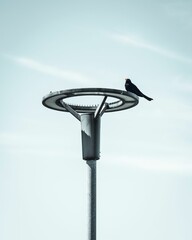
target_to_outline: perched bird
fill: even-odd
[[[125,88],[126,90],[135,94],[139,96],[139,97],[143,97],[149,101],[153,100],[153,99],[145,95],[132,83],[130,79],[125,79],[126,83],[125,81]]]

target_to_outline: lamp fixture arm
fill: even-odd
[[[70,106],[63,101],[61,100],[60,102],[65,109],[69,111],[72,115],[80,121],[81,121],[81,119],[80,114],[79,114]]]

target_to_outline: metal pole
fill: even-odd
[[[88,240],[96,240],[96,160],[88,160],[86,162],[88,166]]]

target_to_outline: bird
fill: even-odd
[[[137,87],[137,86],[132,83],[130,79],[125,79],[126,83],[125,81],[125,88],[126,90],[135,94],[140,97],[143,97],[149,101],[153,100],[153,99],[147,96],[140,91]]]

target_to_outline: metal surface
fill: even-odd
[[[93,160],[91,161],[87,161],[88,169],[88,240],[96,240],[96,162],[98,161]]]
[[[106,107],[109,105],[105,103],[107,98],[107,96],[104,96],[104,97],[101,103],[98,105],[96,110],[95,111],[94,117],[97,118],[99,116],[103,109],[107,110],[106,109]]]
[[[81,121],[80,113],[79,115],[72,107],[65,103],[66,102],[61,101],[61,103],[66,110],[67,110],[75,117],[80,121]]]
[[[82,114],[81,115],[81,125],[82,145],[82,151],[83,159],[86,160],[98,160],[100,157],[100,117],[95,118],[94,115],[94,113],[90,113],[84,114],[86,113]]]
[[[117,99],[117,101],[109,102],[106,107],[105,112],[111,112],[123,110],[134,107],[138,104],[138,96],[130,92],[115,89],[101,88],[80,88],[78,89],[72,89],[54,92],[53,92],[49,94],[44,97],[42,102],[44,106],[54,110],[63,111],[69,111],[63,106],[62,102],[66,102],[69,98],[80,96],[104,96],[111,97]],[[76,112],[81,113],[90,113],[95,112],[98,106],[98,104],[94,105],[86,105],[88,106],[67,103],[67,105],[71,106]]]

